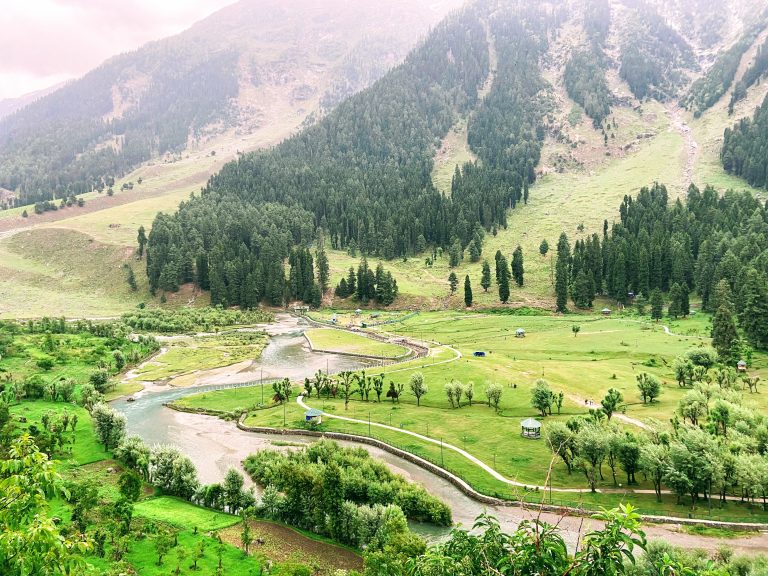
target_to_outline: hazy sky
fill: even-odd
[[[0,0],[0,100],[25,94],[83,74],[109,57],[138,47],[146,42],[177,33],[220,8],[236,0]]]

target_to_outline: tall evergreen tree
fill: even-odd
[[[480,284],[484,291],[487,292],[491,284],[491,272],[489,264],[487,260],[485,260],[482,265],[482,273],[481,280]]]
[[[147,238],[144,226],[141,225],[138,230],[137,240],[138,246],[138,258],[142,259],[147,242]]]
[[[712,330],[712,344],[720,357],[724,361],[729,362],[738,361],[739,338],[732,310],[727,304],[722,304],[717,310],[713,319]]]
[[[510,293],[510,273],[506,258],[502,255],[497,262],[498,286],[499,298],[502,303],[506,303],[509,299]]]
[[[651,318],[658,321],[662,318],[663,314],[664,301],[662,292],[657,288],[652,290],[651,295]]]
[[[765,276],[761,274],[754,268],[748,268],[740,293],[740,307],[738,315],[745,333],[750,343],[759,348],[768,348],[768,290]]]
[[[327,291],[329,286],[329,262],[324,247],[321,247],[316,256],[318,276],[318,282],[323,293]]]
[[[455,293],[458,285],[458,279],[454,271],[449,274],[448,280],[451,294]]]
[[[471,307],[473,302],[473,296],[470,279],[469,275],[466,275],[464,285],[464,299],[466,307]]]
[[[567,310],[571,260],[570,247],[567,236],[563,231],[559,238],[557,249],[557,257],[555,273],[556,308],[558,312],[566,312]]]
[[[581,269],[578,273],[574,281],[572,298],[576,307],[583,309],[591,308],[593,300],[592,280],[587,274],[586,270]]]
[[[523,254],[521,246],[518,245],[513,253],[512,262],[512,274],[515,281],[518,286],[522,287],[524,282],[524,271]]]

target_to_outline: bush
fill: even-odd
[[[695,365],[704,367],[708,369],[717,363],[718,359],[717,351],[710,347],[697,347],[689,350],[685,353],[685,357]]]

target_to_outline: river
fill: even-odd
[[[283,450],[292,448],[276,447],[272,442],[309,443],[313,438],[296,435],[278,436],[246,432],[237,428],[234,423],[210,416],[178,412],[163,406],[169,401],[220,387],[248,383],[263,377],[264,381],[286,377],[297,380],[313,376],[318,369],[335,371],[360,369],[373,363],[359,358],[311,351],[302,333],[311,326],[305,319],[279,314],[274,323],[263,327],[271,339],[260,358],[248,364],[200,373],[193,387],[177,388],[155,383],[147,383],[143,391],[136,394],[133,403],[121,398],[113,402],[114,408],[125,414],[128,420],[128,434],[139,434],[148,444],[171,444],[176,446],[195,463],[201,483],[220,482],[229,468],[243,469],[241,463],[249,454],[263,449]],[[373,456],[387,463],[392,470],[421,485],[451,507],[455,523],[467,528],[472,526],[476,517],[485,511],[496,517],[505,530],[514,530],[523,520],[537,518],[558,525],[570,548],[574,548],[582,533],[600,527],[597,521],[513,507],[487,507],[469,498],[448,481],[381,449],[361,444],[338,442],[343,445],[363,446]],[[649,535],[683,546],[713,546],[716,540],[679,532],[667,526],[649,526],[645,528]],[[751,550],[768,545],[768,537],[763,536],[729,541],[730,547]],[[447,531],[428,526],[414,525],[415,530],[430,539],[443,537]]]

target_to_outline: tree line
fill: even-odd
[[[714,188],[707,186],[703,191],[691,184],[684,202],[679,199],[671,206],[666,188],[659,183],[641,190],[635,198],[626,195],[620,207],[620,220],[611,227],[605,221],[602,238],[597,234],[577,240],[573,252],[565,232],[559,238],[555,269],[555,286],[558,310],[565,311],[570,297],[578,307],[588,307],[596,294],[603,294],[625,304],[631,301],[642,305],[650,300],[660,319],[664,293],[670,300],[669,314],[680,316],[688,314],[688,294],[695,291],[700,295],[703,310],[716,313],[723,304],[727,308],[722,312],[735,320],[752,347],[768,348],[768,290],[765,277],[768,272],[768,216],[765,205],[749,193],[728,191],[721,197]]]
[[[766,187],[768,183],[768,155],[764,154],[768,141],[768,96],[759,107],[755,109],[753,116],[744,118],[738,121],[733,127],[725,129],[723,143],[720,154],[722,165],[727,172],[742,177],[751,185],[757,187]]]

